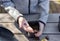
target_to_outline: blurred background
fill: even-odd
[[[60,13],[60,0],[50,0],[50,13]]]
[[[50,0],[50,13],[58,13],[56,14],[60,13],[60,0]],[[5,9],[4,11],[2,7],[0,7],[0,12],[5,12]]]

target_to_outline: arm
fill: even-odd
[[[17,22],[17,18],[20,16],[23,16],[20,12],[13,7],[9,6],[10,7],[5,7],[5,9]]]
[[[42,20],[42,23],[46,24],[49,14],[49,0],[43,0],[40,4],[39,2],[39,6],[42,8],[39,9],[41,9],[40,13],[41,15],[39,19],[41,22]]]
[[[33,29],[30,27],[27,21],[23,16],[20,12],[19,14],[19,11],[15,9],[15,8],[10,6],[10,7],[5,8],[6,11],[17,21],[18,19],[19,27],[20,28],[21,28],[26,31],[29,32],[30,32],[34,33]]]
[[[39,21],[40,19],[39,24],[39,28],[40,30],[34,35],[37,37],[41,36],[43,32],[45,26],[44,26],[46,23],[48,18],[49,12],[49,0],[39,0],[42,2],[38,4],[40,5],[39,6],[41,7],[40,10],[41,8],[40,12],[40,16]]]

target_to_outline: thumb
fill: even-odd
[[[19,26],[21,29],[23,25],[23,21],[19,21]]]

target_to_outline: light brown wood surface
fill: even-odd
[[[30,41],[23,35],[25,34],[21,34],[23,33],[14,25],[15,20],[8,14],[0,14],[0,26],[1,26],[9,30],[13,33],[15,38],[19,41]]]
[[[0,23],[5,22],[14,22],[15,21],[13,17],[12,17],[7,13],[0,13]]]

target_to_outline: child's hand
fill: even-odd
[[[22,17],[20,17],[19,20],[19,27],[28,32],[34,33],[33,29],[30,27],[26,19]]]

